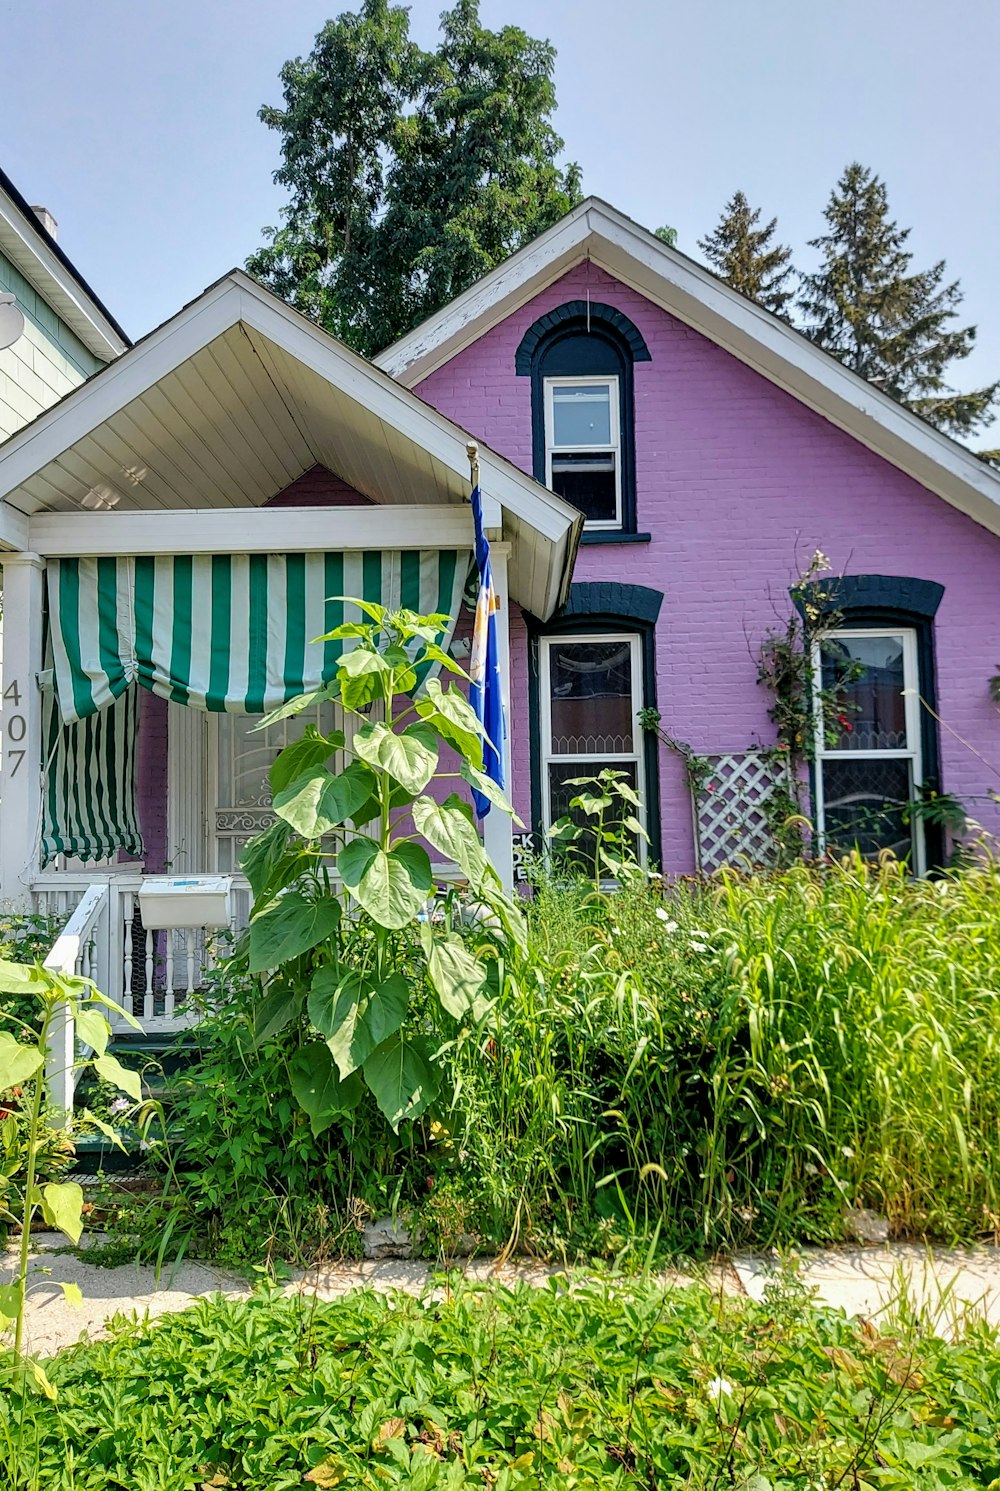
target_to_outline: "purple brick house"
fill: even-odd
[[[792,616],[791,588],[817,550],[829,557],[839,630],[828,667],[846,680],[844,728],[819,740],[806,804],[823,843],[891,847],[923,872],[947,853],[941,833],[905,808],[929,788],[961,799],[987,832],[999,831],[1000,716],[990,686],[1000,663],[1000,476],[687,258],[592,198],[370,364],[235,271],[0,445],[0,529],[4,590],[0,900],[73,914],[73,947],[151,1026],[174,1019],[173,998],[196,977],[192,935],[158,944],[136,921],[136,900],[149,874],[231,874],[248,911],[238,860],[245,841],[272,820],[266,772],[285,730],[268,739],[252,730],[262,711],[330,673],[331,655],[308,641],[337,621],[329,597],[346,594],[459,613],[472,550],[467,442],[477,441],[500,610],[501,664],[509,701],[510,785],[518,813],[536,834],[564,809],[568,780],[611,765],[628,774],[643,799],[651,861],[673,875],[767,856],[775,735],[755,660],[764,636]],[[483,835],[505,882],[513,879],[511,829],[492,812]],[[686,759],[637,717],[657,709],[665,732],[702,758],[701,792],[692,793]]]
[[[560,781],[610,763],[628,772],[644,791],[653,857],[669,873],[687,873],[766,846],[758,796],[768,780],[759,752],[775,745],[767,691],[757,684],[756,649],[792,612],[790,588],[817,550],[829,557],[832,579],[821,583],[842,616],[841,650],[853,659],[846,730],[821,744],[810,782],[810,805],[820,833],[908,854],[920,870],[932,865],[947,850],[933,824],[907,821],[899,806],[930,788],[956,795],[988,832],[1000,831],[1000,812],[988,793],[1000,785],[1000,711],[991,698],[990,678],[1000,670],[1000,476],[719,280],[600,201],[590,200],[376,360],[393,376],[583,510],[586,518],[568,603],[546,623],[511,607],[514,798],[521,817],[537,826],[551,822],[565,803]],[[714,775],[693,811],[684,759],[635,725],[637,710],[655,705],[669,734],[709,759]]]

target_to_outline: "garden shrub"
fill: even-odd
[[[651,1488],[704,1491],[726,1485],[752,1491],[804,1491],[816,1487],[914,1487],[966,1491],[994,1484],[1000,1468],[996,1429],[1000,1352],[995,1335],[980,1325],[952,1345],[932,1335],[887,1333],[828,1309],[810,1309],[797,1289],[779,1285],[760,1304],[694,1287],[666,1291],[648,1284],[502,1289],[453,1283],[439,1298],[357,1292],[334,1302],[261,1294],[247,1301],[211,1299],[155,1322],[117,1322],[109,1339],[68,1349],[46,1367],[58,1396],[53,1404],[31,1393],[0,1394],[0,1474],[10,1491],[189,1491],[193,1488],[276,1491],[305,1487],[406,1487],[413,1491]]]

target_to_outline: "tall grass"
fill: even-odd
[[[208,1233],[253,1248],[253,1217],[278,1249],[300,1245],[318,1213],[329,1217],[325,1247],[356,1247],[351,1220],[365,1204],[408,1211],[429,1247],[447,1251],[470,1235],[484,1246],[518,1245],[558,1255],[642,1253],[653,1238],[680,1253],[844,1237],[852,1208],[875,1208],[896,1235],[950,1241],[1000,1235],[1000,864],[985,863],[936,882],[910,882],[897,864],[845,864],[660,887],[642,883],[605,896],[581,886],[541,884],[530,909],[529,954],[505,970],[489,1025],[471,1039],[433,1028],[449,1076],[436,1109],[394,1141],[370,1103],[357,1110],[352,1124],[315,1142],[296,1117],[282,1049],[240,1056],[238,995],[202,1033],[205,1055],[176,1092],[188,1168],[187,1202]]]
[[[609,898],[543,885],[532,911],[532,957],[505,982],[498,1041],[466,1056],[460,1091],[468,1163],[519,1235],[589,1236],[610,1246],[656,1228],[677,1249],[842,1237],[850,1209],[864,1205],[885,1214],[895,1235],[965,1240],[1000,1230],[1000,866],[988,864],[937,882],[910,882],[899,865],[847,862],[818,871],[801,867],[767,878],[723,874],[715,883],[626,889]]]

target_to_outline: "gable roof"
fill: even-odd
[[[411,388],[580,263],[588,260],[703,335],[994,533],[1000,534],[1000,474],[959,444],[857,375],[789,325],[728,286],[704,266],[664,242],[597,197],[588,198],[566,216],[374,359],[375,363]]]
[[[39,535],[59,526],[56,515],[75,514],[106,487],[114,494],[115,514],[95,515],[100,522],[165,510],[176,527],[177,551],[184,552],[184,512],[221,509],[235,520],[224,542],[239,551],[239,511],[261,506],[314,465],[326,466],[376,505],[468,504],[469,486],[468,434],[455,423],[236,269],[131,348],[0,445],[0,541],[18,549],[30,546],[33,514]],[[479,446],[483,497],[502,510],[503,537],[511,543],[510,590],[514,599],[544,619],[565,600],[582,520],[577,510],[483,445]]]
[[[75,333],[94,356],[106,362],[118,356],[131,345],[129,338],[56,241],[42,225],[30,205],[7,175],[0,168],[0,249],[45,301]]]

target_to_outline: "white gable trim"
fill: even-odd
[[[591,197],[549,230],[376,358],[376,363],[411,388],[581,262],[590,261],[699,332],[988,529],[1000,535],[1000,474],[808,341],[801,333],[728,287],[712,273],[599,200]]]
[[[0,250],[77,336],[94,356],[107,363],[121,355],[128,345],[101,309],[67,269],[36,224],[26,221],[23,213],[4,190],[0,187]]]
[[[384,435],[431,458],[437,472],[436,496],[444,511],[462,515],[469,484],[468,434],[445,416],[262,288],[236,269],[159,328],[0,446],[0,547],[25,548],[31,541],[15,509],[38,504],[21,490],[35,475],[44,472],[100,431],[104,424],[233,327],[240,327],[259,350],[266,344],[322,379],[352,404],[379,421]],[[566,599],[582,520],[578,511],[487,447],[478,446],[487,522],[511,542],[511,596],[544,618]],[[65,548],[75,515],[60,514],[44,520],[45,503],[38,508],[39,532],[50,552]],[[105,552],[113,552],[114,520],[126,514],[100,514],[94,535],[104,534]],[[187,530],[176,526],[190,510],[166,505],[163,516],[179,536]],[[395,500],[401,526],[414,502]],[[288,390],[274,385],[274,398],[287,409]],[[281,522],[280,515],[260,520],[268,533]],[[414,484],[413,501],[426,504],[427,496]],[[352,523],[364,524],[354,508]]]

